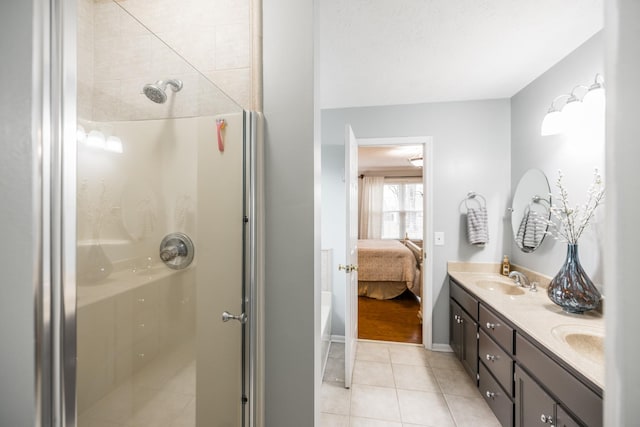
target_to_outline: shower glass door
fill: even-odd
[[[247,275],[246,245],[247,187],[245,169],[247,150],[243,133],[246,115],[241,108],[117,2],[78,0],[77,49],[77,302],[77,425],[81,427],[106,426],[245,426],[246,379],[243,350],[246,325],[240,315],[246,311],[247,296],[242,283]],[[173,233],[178,233],[161,250],[161,241]],[[222,313],[239,316],[223,323]],[[194,248],[175,237],[187,236]]]

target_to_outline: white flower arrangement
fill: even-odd
[[[549,229],[548,233],[553,235],[556,240],[559,239],[569,244],[577,244],[578,240],[589,224],[597,207],[601,204],[604,198],[605,188],[598,170],[599,169],[595,169],[593,182],[589,188],[587,194],[587,200],[585,204],[572,207],[569,202],[568,193],[563,183],[563,175],[561,170],[558,171],[558,177],[556,184],[559,194],[556,198],[559,202],[551,207],[551,214],[558,221],[548,220]],[[552,193],[550,197],[554,197]]]

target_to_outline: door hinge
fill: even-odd
[[[248,401],[248,397],[247,399],[246,395],[242,395],[241,402],[242,404],[246,404]]]
[[[476,379],[479,381],[480,380],[480,376],[478,372],[476,375]]]
[[[479,340],[480,338],[480,336],[478,332],[476,334],[477,339]]]

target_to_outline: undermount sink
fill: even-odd
[[[604,331],[600,328],[572,325],[561,325],[552,329],[552,334],[557,338],[564,342],[577,354],[582,357],[600,365],[604,365]]]
[[[476,285],[482,289],[502,294],[515,296],[516,295],[524,295],[524,290],[520,287],[518,287],[514,284],[507,283],[503,281],[491,280],[481,280],[476,282]]]

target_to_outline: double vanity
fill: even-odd
[[[450,344],[456,354],[502,425],[507,427],[552,426],[583,426],[598,427],[603,425],[604,349],[604,319],[601,313],[594,311],[583,314],[568,314],[548,299],[545,288],[548,278],[536,277],[530,272],[524,272],[531,279],[539,281],[541,285],[534,291],[516,284],[514,280],[499,274],[499,265],[493,264],[449,263],[448,270],[450,281]]]

